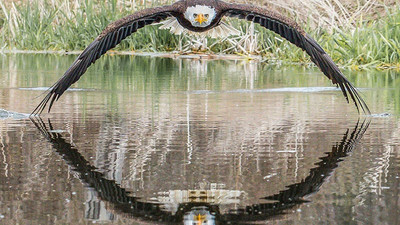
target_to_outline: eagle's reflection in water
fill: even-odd
[[[219,205],[202,201],[183,202],[179,204],[177,212],[174,213],[163,210],[162,203],[147,202],[131,195],[123,188],[113,180],[106,179],[104,175],[93,166],[79,153],[78,149],[66,141],[60,133],[54,132],[50,119],[47,125],[38,117],[32,117],[31,120],[52,145],[56,151],[78,176],[83,183],[94,190],[99,198],[105,202],[109,203],[116,213],[127,215],[132,218],[143,220],[171,223],[198,224],[215,224],[232,222],[235,223],[239,222],[260,221],[267,220],[272,217],[283,214],[289,209],[293,208],[307,201],[303,198],[318,191],[320,187],[343,159],[352,151],[367,129],[369,125],[370,121],[365,119],[363,122],[358,121],[352,130],[348,129],[344,134],[341,140],[332,146],[331,151],[326,153],[326,155],[320,159],[315,168],[311,169],[308,176],[301,182],[289,185],[286,190],[277,190],[278,194],[264,197],[267,200],[272,200],[272,202],[256,204],[239,209],[232,210],[224,214],[220,214]]]

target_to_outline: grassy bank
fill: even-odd
[[[283,9],[287,15],[295,17],[298,22],[303,24],[304,29],[320,43],[338,64],[358,69],[367,67],[384,68],[400,68],[400,4],[393,3],[390,8],[384,4],[374,5],[369,1],[356,7],[352,5],[338,5],[337,1],[319,1],[309,0],[303,5],[311,5],[317,10],[306,16],[311,7],[290,7],[289,1],[276,1],[272,0],[268,2],[273,7]],[[66,0],[44,0],[7,2],[0,0],[1,11],[0,16],[0,49],[37,50],[83,50],[101,31],[110,22],[130,14],[138,9],[172,3],[168,0],[139,1],[131,0],[119,0],[97,1],[80,0],[76,1]],[[184,53],[195,51],[236,54],[261,54],[268,60],[281,60],[289,62],[308,62],[309,58],[304,52],[271,32],[243,21],[231,20],[229,22],[242,31],[242,35],[222,40],[208,38],[204,39],[185,35],[177,36],[171,34],[165,30],[160,30],[155,26],[147,26],[117,46],[114,50],[163,52],[168,51],[177,51]],[[260,1],[259,5],[266,5]]]

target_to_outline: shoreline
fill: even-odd
[[[261,55],[255,55],[233,54],[224,54],[202,53],[197,53],[193,52],[189,53],[171,52],[149,52],[127,51],[109,51],[103,55],[125,55],[140,56],[159,57],[166,58],[183,59],[216,60],[240,60],[259,61],[261,62],[263,58]],[[14,49],[16,50],[0,50],[0,54],[49,54],[70,55],[79,55],[82,51],[78,51],[46,50],[20,50]]]

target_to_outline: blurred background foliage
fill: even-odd
[[[302,1],[288,0],[281,1],[275,0],[260,0],[256,1],[235,1],[238,2],[255,4],[276,10],[285,15],[296,20],[304,29],[320,43],[338,64],[356,69],[371,68],[385,69],[390,68],[400,68],[400,4],[395,0],[380,1],[374,0],[341,1],[335,0],[306,0]],[[67,51],[82,50],[111,22],[144,8],[153,7],[172,3],[172,0],[153,0],[149,1],[123,0],[92,1],[88,0],[34,0],[30,1],[22,0],[8,1],[0,0],[0,51],[25,50]],[[228,19],[230,23],[241,31],[240,35],[222,39],[204,38],[185,34],[177,36],[172,34],[168,31],[158,29],[158,25],[145,27],[124,41],[113,50],[117,51],[173,52],[184,54],[195,52],[260,55],[266,60],[281,60],[285,62],[309,63],[309,58],[305,53],[279,36],[257,25],[234,19]]]

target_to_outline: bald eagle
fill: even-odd
[[[147,25],[161,22],[162,21],[170,21],[165,26],[170,28],[178,33],[183,29],[192,32],[201,33],[223,28],[227,32],[234,30],[225,25],[221,20],[224,16],[242,19],[256,23],[276,33],[303,50],[311,57],[311,59],[330,80],[340,88],[348,103],[350,96],[360,113],[360,107],[364,113],[369,114],[370,112],[366,104],[355,88],[339,69],[330,57],[315,40],[308,35],[296,22],[278,13],[265,8],[259,7],[253,5],[228,3],[220,0],[182,0],[170,5],[154,8],[150,8],[139,11],[109,24],[91,44],[82,52],[59,80],[53,85],[49,89],[47,94],[44,98],[34,110],[32,114],[37,115],[42,113],[48,103],[49,103],[48,111],[49,113],[53,104],[63,93],[84,74],[88,67],[109,50],[113,48],[128,36]]]

